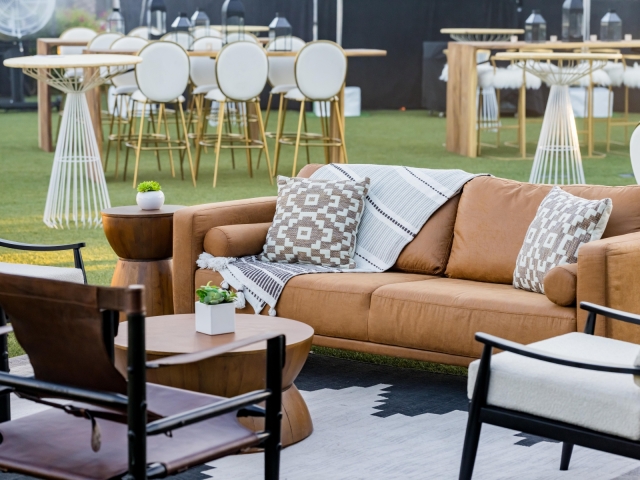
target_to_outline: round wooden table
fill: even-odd
[[[283,374],[282,419],[282,445],[287,446],[300,441],[309,436],[313,430],[312,420],[306,404],[294,383],[306,360],[311,347],[314,331],[310,326],[297,321],[276,317],[236,314],[236,333],[210,336],[195,331],[195,314],[181,314],[146,318],[146,348],[148,361],[177,354],[196,352],[266,332],[282,333],[286,335],[286,359]],[[171,366],[147,370],[147,380],[153,383],[225,397],[230,397],[265,388],[266,376],[266,341],[241,348],[230,353],[185,365]],[[122,322],[115,340],[115,362],[118,369],[126,376],[127,356],[127,324]],[[240,418],[244,425],[257,431],[264,429],[263,419],[252,417]]]
[[[109,208],[102,210],[102,222],[106,238],[114,251],[119,257],[112,280],[111,285],[120,287],[138,284],[145,285],[145,300],[148,316],[173,314],[172,275],[173,229],[173,214],[184,206],[166,205],[157,210],[142,210],[136,205]]]

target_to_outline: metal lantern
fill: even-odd
[[[274,51],[292,51],[292,26],[285,17],[280,17],[278,12],[269,26],[269,39],[273,46]],[[274,41],[280,39],[276,42]]]
[[[230,33],[237,33],[237,40],[244,40],[245,30],[245,10],[241,0],[225,0],[224,5],[223,3],[221,14],[222,18],[223,42],[227,44],[227,38]]]
[[[604,41],[618,41],[622,40],[622,23],[621,19],[614,10],[609,10],[603,17],[601,20],[600,39]]]
[[[185,12],[179,12],[179,14],[176,18],[171,25],[171,32],[190,32],[192,26],[190,21]]]
[[[113,0],[112,11],[108,17],[106,23],[106,32],[120,33],[124,35],[125,31],[125,27],[124,18],[120,11],[120,0]]]
[[[547,25],[545,20],[538,9],[534,9],[525,22],[525,42],[533,42],[531,43],[544,42],[547,40]]]
[[[582,0],[565,0],[562,9],[562,38],[564,41],[575,42],[579,42],[583,41],[583,25],[584,9]]]
[[[194,34],[196,28],[201,28],[204,30],[204,34],[200,36],[210,36],[210,20],[207,14],[203,11],[197,8],[195,12],[191,18],[192,29]]]
[[[166,33],[166,6],[164,0],[151,0],[149,8],[148,26],[149,28],[149,40],[158,39]]]

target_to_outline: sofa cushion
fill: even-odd
[[[440,275],[444,274],[451,249],[455,221],[460,195],[457,195],[449,200],[432,215],[414,239],[401,252],[392,270],[409,273],[419,273],[431,275]]]
[[[256,255],[261,253],[266,239],[267,232],[272,223],[259,223],[255,224],[243,224],[214,227],[205,235],[204,242],[204,251],[216,257],[238,257],[252,255]]]
[[[369,318],[369,341],[391,345],[434,351],[469,357],[479,357],[482,346],[473,338],[476,332],[481,331],[523,343],[529,343],[570,332],[576,331],[576,309],[558,306],[542,295],[515,289],[510,285],[494,284],[444,278],[438,278],[428,281],[389,285],[377,289],[372,296]]]
[[[490,379],[487,402],[491,405],[564,422],[581,427],[637,441],[640,440],[640,389],[634,382],[632,375],[593,371],[564,366],[525,357],[508,352],[492,355]],[[631,367],[640,350],[639,345],[602,337],[575,332],[532,344],[532,348],[560,356],[569,357],[591,362],[619,364]],[[477,375],[479,360],[469,366],[468,394],[471,399]]]
[[[555,186],[543,200],[539,207],[535,217],[526,233],[524,242],[517,259],[513,277],[513,286],[516,288],[544,294],[544,277],[551,269],[561,264],[575,264],[578,260],[578,250],[584,244],[601,239],[612,210],[612,199],[590,200],[577,197]]]
[[[524,240],[526,232],[535,215],[539,205],[553,186],[532,184],[492,177],[483,176],[475,178],[466,184],[460,198],[454,230],[454,237],[446,274],[453,278],[508,284],[512,283],[516,259]],[[640,231],[640,186],[612,187],[592,185],[575,185],[560,187],[571,194],[588,199],[612,198],[613,208],[603,238]]]
[[[368,340],[367,324],[372,293],[382,286],[391,284],[423,281],[430,278],[437,278],[423,275],[388,272],[384,273],[330,273],[301,275],[291,279],[284,289],[276,306],[277,316],[304,322],[314,328],[316,334],[355,340]],[[195,277],[196,288],[210,281],[218,286],[222,280],[219,273],[208,270],[197,270]],[[253,313],[251,307],[247,307],[242,313]],[[262,314],[266,313],[270,307],[266,307]],[[393,319],[389,318],[386,320],[391,323]]]
[[[574,264],[568,264],[556,266],[548,272],[544,278],[544,291],[547,298],[557,305],[564,306],[576,305],[577,285],[577,281],[578,263]]]

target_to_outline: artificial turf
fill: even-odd
[[[109,285],[117,258],[107,242],[101,229],[75,228],[55,230],[45,226],[42,219],[51,170],[53,155],[38,149],[36,112],[0,112],[0,238],[23,242],[56,244],[83,241],[88,245],[83,251],[89,283]],[[472,159],[447,152],[444,146],[446,120],[423,111],[370,111],[357,118],[348,118],[346,123],[348,156],[351,163],[390,164],[429,168],[457,168],[472,172],[484,172],[502,177],[527,181],[532,164],[532,160],[509,160],[492,158],[515,156],[516,150],[504,146],[497,149],[484,148],[484,157]],[[276,194],[276,186],[270,185],[263,157],[260,169],[255,169],[256,156],[254,152],[254,178],[248,178],[245,153],[240,150],[236,151],[236,169],[232,170],[229,152],[224,152],[221,161],[217,188],[212,188],[214,158],[211,148],[202,158],[197,188],[193,187],[189,179],[172,178],[167,153],[161,155],[162,171],[158,171],[156,160],[152,152],[143,153],[138,180],[155,180],[161,183],[168,204],[192,205]],[[622,185],[635,183],[626,147],[617,147],[620,153],[610,154],[603,158],[583,159],[586,181],[593,184]],[[72,266],[72,253],[24,252],[0,249],[0,262],[33,263],[58,266]],[[112,151],[106,175],[112,206],[135,204],[135,191],[132,187],[132,162],[130,162],[127,182],[114,178],[114,156]],[[281,158],[279,174],[291,175],[293,148],[286,147]],[[540,124],[532,122],[528,127],[529,153],[533,154]],[[604,124],[597,124],[596,148],[603,151]],[[321,149],[312,149],[311,162],[324,162],[324,156]],[[287,117],[287,130],[295,130],[297,115],[292,111]],[[309,130],[319,130],[318,120],[309,113]],[[622,141],[622,129],[615,129],[614,138]],[[503,134],[503,140],[508,140],[514,135],[512,131]],[[492,142],[492,135],[487,132],[485,141]],[[303,150],[299,163],[307,162]],[[18,347],[14,346],[12,354],[19,353]],[[273,154],[273,140],[269,151]],[[275,121],[268,127],[275,128]],[[123,164],[121,154],[120,173]],[[506,118],[505,123],[514,122]]]

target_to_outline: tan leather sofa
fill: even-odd
[[[436,212],[413,241],[404,249],[392,270],[384,273],[320,274],[294,277],[287,285],[276,307],[278,315],[307,323],[315,329],[315,344],[325,346],[465,366],[480,355],[481,346],[473,340],[475,332],[481,331],[522,343],[529,343],[584,328],[586,315],[577,309],[576,302],[588,301],[640,314],[640,186],[616,187],[581,185],[562,187],[572,194],[590,199],[613,198],[613,211],[602,239],[581,247],[577,265],[557,267],[545,279],[545,295],[514,289],[511,284],[515,262],[527,229],[540,203],[551,187],[489,177],[477,177],[466,185],[461,194],[450,200]],[[276,197],[265,197],[189,207],[177,212],[174,217],[174,302],[176,313],[194,312],[195,287],[211,282],[218,284],[222,279],[217,272],[196,269],[196,260],[203,251],[219,256],[240,256],[260,253],[275,211]],[[640,328],[623,322],[598,322],[598,334],[640,343]],[[306,178],[321,165],[308,165],[299,173]]]

